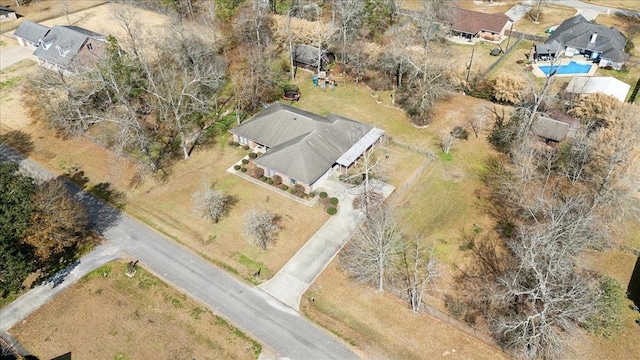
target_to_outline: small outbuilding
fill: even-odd
[[[613,77],[574,77],[569,83],[564,91],[571,96],[578,96],[586,94],[601,93],[611,96],[617,99],[621,102],[625,102],[626,98],[631,86]]]
[[[536,135],[545,140],[548,145],[554,145],[564,140],[569,132],[570,124],[562,121],[559,121],[543,115],[539,115],[534,121],[533,126],[533,131]]]
[[[322,50],[313,46],[302,44],[297,44],[294,50],[293,59],[295,66],[305,68],[316,72],[318,68],[318,62],[320,62],[320,71],[326,70],[327,65],[335,61],[335,56],[325,50]]]

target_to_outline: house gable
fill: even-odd
[[[63,69],[76,68],[71,70],[77,70],[83,67],[89,67],[96,64],[101,53],[105,48],[105,37],[94,32],[74,26],[54,26],[46,35],[39,40],[39,46],[34,52],[34,56],[45,62],[59,67]],[[77,56],[82,52],[86,51],[86,56]]]
[[[46,34],[50,31],[49,27],[26,20],[24,20],[15,31],[13,35],[20,40],[21,39],[25,41],[31,45],[36,46],[41,38],[45,37]]]

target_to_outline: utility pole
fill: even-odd
[[[467,65],[467,70],[466,81],[468,85],[469,80],[470,72],[473,60],[475,49],[475,44],[472,49],[472,53],[471,56],[469,63]]]

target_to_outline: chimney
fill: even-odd
[[[591,37],[590,43],[593,44],[595,44],[597,37],[597,32],[595,32]]]

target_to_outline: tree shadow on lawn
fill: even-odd
[[[29,156],[34,150],[34,146],[31,135],[22,131],[16,130],[12,130],[0,136],[0,142],[1,142],[17,151],[22,154],[25,158]]]

